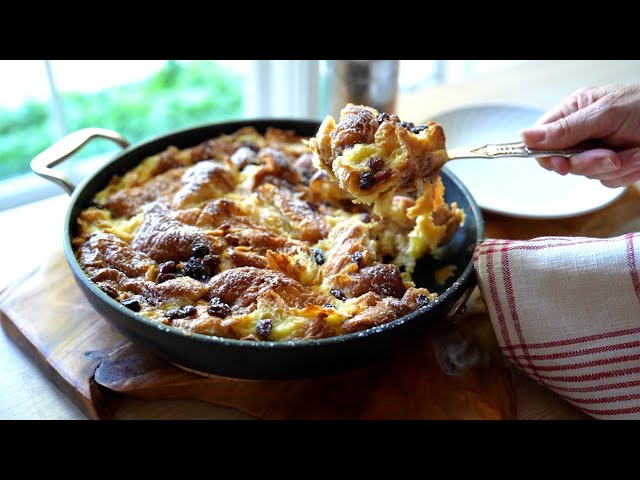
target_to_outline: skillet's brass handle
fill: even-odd
[[[93,138],[103,138],[111,140],[124,148],[129,147],[129,142],[117,132],[111,130],[99,128],[86,128],[70,133],[58,141],[41,153],[32,159],[30,166],[33,171],[40,176],[59,185],[70,195],[76,186],[64,175],[52,169],[55,166],[78,151]]]

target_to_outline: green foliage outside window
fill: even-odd
[[[60,94],[66,127],[69,132],[88,127],[97,127],[115,130],[133,143],[177,129],[184,128],[197,124],[239,117],[242,112],[242,79],[226,71],[213,61],[204,61],[184,63],[169,61],[162,70],[142,81],[105,89],[96,93],[64,92]],[[50,124],[50,105],[46,102],[30,100],[16,110],[0,109],[0,180],[18,174],[28,172],[31,159],[54,142]],[[85,147],[77,157],[82,158],[104,152],[104,142],[96,142]]]

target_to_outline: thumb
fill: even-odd
[[[589,139],[596,138],[604,134],[605,125],[603,125],[600,117],[595,110],[592,105],[566,116],[546,124],[536,125],[521,132],[521,136],[524,142],[528,147],[540,149],[565,148],[573,146],[581,142]]]

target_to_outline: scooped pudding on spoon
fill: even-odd
[[[422,198],[426,188],[436,194],[437,188],[430,190],[426,184],[436,186],[440,169],[448,159],[445,147],[445,136],[442,127],[434,122],[418,125],[401,121],[397,115],[381,113],[370,107],[359,105],[347,104],[341,111],[338,123],[331,116],[327,116],[321,125],[316,136],[309,141],[309,146],[314,153],[314,164],[320,169],[325,171],[338,182],[341,188],[351,194],[356,202],[374,206],[374,212],[382,216],[390,210],[394,195],[414,195]]]
[[[373,212],[388,223],[389,240],[399,245],[408,271],[412,271],[416,260],[435,248],[448,242],[465,219],[464,211],[458,207],[456,202],[446,203],[444,197],[445,188],[439,173],[448,158],[445,148],[445,136],[442,127],[434,122],[418,125],[400,121],[397,115],[381,113],[371,107],[348,104],[342,109],[338,124],[332,116],[326,117],[315,136],[307,142],[312,152],[314,165],[338,182],[339,186],[353,197],[352,202],[373,205]],[[398,235],[392,234],[396,229],[405,233]],[[402,229],[394,228],[402,224]]]

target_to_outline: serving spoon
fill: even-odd
[[[446,156],[432,156],[427,174],[434,172],[450,161],[460,159],[486,158],[490,159],[510,157],[523,157],[528,158],[558,156],[568,158],[580,153],[597,148],[602,148],[618,152],[621,148],[611,146],[600,140],[588,140],[572,147],[561,149],[551,149],[541,150],[528,148],[523,142],[501,143],[488,144],[475,147],[466,147],[447,149]],[[423,193],[423,184],[425,177],[407,183],[406,187],[401,190],[403,194],[420,197]]]
[[[504,143],[488,144],[481,146],[471,148],[467,147],[447,149],[448,160],[462,159],[467,158],[491,158],[514,157],[542,157],[559,156],[568,158],[579,153],[598,148],[603,148],[614,151],[620,151],[620,149],[607,144],[599,140],[590,140],[569,148],[561,149],[553,149],[543,150],[531,149],[522,142]]]

